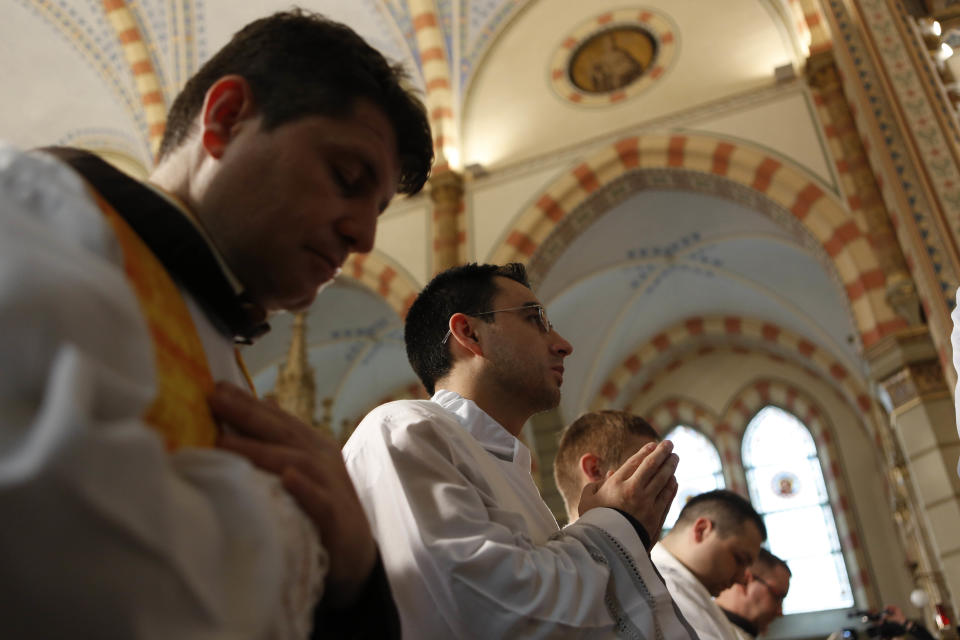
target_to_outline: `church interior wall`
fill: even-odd
[[[378,220],[375,249],[390,257],[400,265],[422,286],[430,279],[431,213],[429,197],[423,193],[412,198],[401,200],[387,209]]]
[[[785,381],[813,398],[826,415],[826,423],[832,427],[844,480],[849,490],[851,525],[859,535],[876,595],[883,602],[907,603],[912,586],[903,549],[893,525],[883,468],[873,437],[866,428],[873,429],[872,417],[853,410],[832,385],[791,362],[779,362],[760,352],[741,353],[728,349],[717,349],[716,353],[700,356],[670,372],[645,394],[629,404],[641,416],[673,397],[689,398],[708,409],[721,419],[729,413],[731,401],[755,381],[765,379]]]
[[[787,64],[802,68],[810,33],[795,12],[818,3],[729,0],[705,21],[701,3],[653,0],[643,3],[670,25],[672,59],[641,92],[602,105],[581,103],[557,92],[553,62],[577,25],[624,7],[620,1],[532,0],[488,13],[501,16],[499,23],[473,25],[445,41],[451,61],[451,105],[456,114],[464,179],[461,261],[536,260],[560,217],[577,212],[631,170],[686,171],[714,177],[723,190],[741,189],[756,203],[767,197],[812,239],[839,291],[830,308],[849,310],[858,336],[817,345],[837,357],[858,380],[869,371],[861,350],[864,334],[875,338],[899,321],[890,307],[878,253],[842,186],[841,158],[831,156],[807,79],[795,75],[777,84],[772,70]],[[66,3],[22,0],[4,11],[3,33],[44,33],[42,38],[18,38],[2,48],[6,82],[18,99],[0,102],[1,137],[23,147],[63,142],[92,150],[136,177],[148,174],[150,154],[144,108],[119,43],[93,2],[55,17],[40,12]],[[412,294],[436,272],[435,212],[429,190],[394,202],[380,218],[375,250],[360,278],[350,265],[307,317],[308,358],[315,371],[320,418],[335,430],[349,425],[382,400],[422,394],[402,350],[402,316]],[[911,582],[884,489],[886,482],[874,441],[860,424],[859,410],[838,395],[833,381],[759,351],[738,352],[733,340],[714,339],[719,349],[664,373],[658,360],[641,371],[657,383],[638,398],[639,378],[622,388],[617,399],[643,412],[680,393],[722,416],[739,390],[760,378],[783,379],[816,399],[833,425],[867,558],[881,601],[907,605]],[[161,26],[153,13],[140,23],[168,102],[184,77],[241,24],[277,9],[269,0],[246,3],[215,1],[183,3],[189,12]],[[406,3],[315,1],[309,6],[348,23],[412,72],[414,85],[426,88],[412,27],[399,18]],[[590,353],[596,375],[579,387],[568,382],[563,394],[577,399],[549,415],[550,433],[528,428],[528,442],[546,451],[557,430],[602,391],[610,366],[621,363],[639,339],[651,339],[667,327],[640,324],[658,312],[641,306],[634,315],[624,315],[626,338],[607,354]],[[913,476],[927,499],[923,522],[939,531],[960,530],[955,478],[943,478],[943,466],[918,464]],[[277,316],[273,331],[246,353],[259,390],[271,389],[291,339],[291,316]],[[942,441],[928,442],[907,438],[903,446],[916,463],[926,455],[956,457],[958,447],[951,401],[930,404],[927,420],[942,428]],[[597,287],[570,304],[585,325],[595,321],[582,312],[613,309]],[[58,92],[72,99],[51,101],[49,85],[35,80],[40,69],[57,69]],[[908,256],[914,279],[950,261],[928,265],[923,250]],[[942,557],[942,571],[960,576],[960,548]],[[619,164],[615,143],[629,137],[642,139],[623,155],[637,165]],[[647,230],[641,216],[621,232],[642,242]],[[516,252],[506,242],[514,232],[531,235],[531,244]],[[159,2],[128,3],[135,13],[158,11]],[[536,204],[555,195],[560,206],[546,214]],[[806,195],[819,189],[829,192],[807,211]],[[711,174],[721,148],[727,153],[722,173]],[[909,222],[910,210],[891,208],[888,215]],[[876,139],[870,152],[891,155]],[[467,50],[485,52],[474,59],[457,57]],[[794,327],[799,336],[818,342],[811,332]],[[960,73],[960,55],[946,61]],[[947,228],[931,232],[953,241]],[[458,62],[472,70],[458,77]],[[947,351],[941,350],[941,361],[950,369]],[[900,223],[900,244],[909,231]],[[559,328],[581,327],[571,319]],[[803,211],[793,221],[790,207]],[[696,294],[711,283],[689,288]]]
[[[514,161],[533,157],[602,133],[607,134],[637,123],[637,108],[628,101],[601,109],[575,105],[542,87],[549,82],[550,57],[563,42],[563,34],[571,30],[571,17],[579,15],[584,18],[623,7],[617,0],[606,0],[590,4],[589,12],[574,0],[535,4],[520,14],[498,40],[496,48],[488,53],[467,92],[464,105],[463,138],[465,162],[477,162],[493,167],[508,158]],[[770,16],[755,2],[731,0],[708,21],[697,20],[698,7],[692,3],[651,2],[644,5],[685,27],[684,31],[672,30],[682,52],[671,69],[666,69],[652,90],[643,94],[642,121],[770,85],[774,67],[792,61],[793,55],[775,29],[745,34],[758,19],[772,26]],[[502,112],[509,104],[511,127],[503,127]],[[515,63],[519,56],[530,61],[520,69]],[[726,49],[722,64],[716,54],[717,49]]]

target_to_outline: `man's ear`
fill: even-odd
[[[691,528],[695,541],[699,543],[713,530],[714,526],[713,522],[709,518],[703,517],[698,517]]]
[[[590,482],[596,482],[603,479],[604,475],[601,471],[599,458],[595,455],[591,453],[585,453],[580,458],[578,462],[579,469],[582,475]]]
[[[206,94],[201,114],[201,124],[202,128],[201,139],[203,147],[209,155],[215,158],[221,158],[227,145],[236,133],[239,125],[253,116],[256,111],[251,87],[246,79],[238,75],[229,75],[220,78],[211,85]]]
[[[456,313],[451,316],[448,324],[448,328],[450,332],[449,342],[453,345],[455,344],[477,356],[483,356],[483,351],[478,334],[475,332],[472,319],[464,313]]]

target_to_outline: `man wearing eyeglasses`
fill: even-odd
[[[433,398],[389,403],[374,410],[360,424],[344,449],[346,463],[378,542],[400,615],[404,638],[658,637],[689,640],[696,635],[680,614],[648,557],[649,531],[657,530],[677,490],[674,472],[678,461],[669,442],[645,446],[604,480],[587,485],[579,502],[580,520],[562,530],[542,500],[530,474],[531,453],[517,436],[533,414],[558,406],[565,359],[574,348],[552,328],[543,307],[531,291],[522,265],[470,265],[447,270],[432,280],[413,303],[406,320],[405,339],[409,361]]]
[[[789,589],[791,572],[785,561],[774,555],[762,547],[756,560],[747,572],[746,584],[734,584],[719,595],[715,600],[734,627],[740,640],[753,640],[757,635],[765,633],[772,621],[783,614],[782,606]]]

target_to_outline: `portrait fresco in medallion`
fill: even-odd
[[[664,14],[653,10],[637,8],[606,12],[583,23],[565,37],[553,55],[550,68],[550,81],[557,94],[569,102],[584,106],[605,106],[615,104],[645,90],[664,75],[674,60],[678,44],[677,28]]]
[[[576,87],[588,93],[602,93],[611,92],[628,86],[649,69],[656,55],[656,43],[649,33],[638,27],[618,27],[595,34],[589,38],[572,54],[569,69],[570,78]]]

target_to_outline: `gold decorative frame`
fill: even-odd
[[[665,15],[650,9],[633,8],[605,12],[581,24],[564,39],[553,55],[549,72],[550,83],[559,96],[565,100],[581,106],[596,107],[617,104],[644,91],[663,76],[675,59],[679,41],[677,28]],[[619,28],[643,30],[655,42],[655,52],[648,68],[628,85],[607,93],[588,92],[578,87],[571,79],[569,69],[573,56],[593,37]]]

